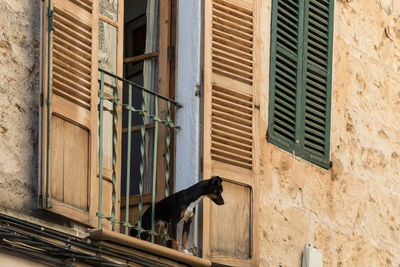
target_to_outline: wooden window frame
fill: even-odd
[[[275,129],[275,125],[276,121],[274,107],[275,109],[276,78],[277,54],[278,4],[278,0],[272,0],[272,7],[271,32],[271,43],[270,64],[271,68],[270,75],[269,114],[267,140],[271,143],[289,152],[321,167],[327,169],[331,168],[330,157],[330,124],[332,64],[333,42],[334,1],[329,1],[329,7],[325,7],[329,14],[327,20],[323,22],[328,24],[327,29],[327,40],[326,69],[325,91],[325,113],[323,119],[324,134],[323,139],[323,153],[319,155],[307,151],[305,141],[307,133],[305,126],[307,118],[306,110],[307,74],[311,64],[307,57],[309,43],[308,30],[310,2],[320,2],[317,0],[303,0],[299,1],[298,13],[297,60],[297,66],[293,65],[293,74],[297,67],[296,80],[296,95],[292,100],[296,103],[291,106],[295,111],[295,127],[286,123],[288,128],[294,135],[294,139],[286,138]],[[289,108],[285,103],[281,106]],[[285,26],[281,23],[281,27]]]

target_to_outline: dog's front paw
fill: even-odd
[[[185,253],[187,254],[192,255],[194,254],[192,253],[186,249],[185,249],[181,251]]]

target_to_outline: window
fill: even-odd
[[[140,135],[141,125],[145,128],[145,149],[143,193],[152,191],[151,185],[154,153],[157,158],[157,199],[163,198],[166,191],[166,171],[172,164],[165,154],[171,153],[165,139],[172,136],[165,124],[159,123],[156,133],[153,119],[144,120],[132,113],[132,127],[127,126],[127,111],[121,105],[129,105],[128,86],[121,80],[124,78],[168,98],[172,95],[170,75],[171,58],[167,56],[173,41],[170,37],[173,0],[162,1],[156,0],[126,1],[122,0],[47,0],[43,2],[42,23],[43,27],[42,36],[42,59],[43,63],[42,80],[43,106],[41,110],[41,205],[48,210],[88,225],[99,227],[97,214],[101,203],[104,226],[110,229],[112,220],[125,221],[126,207],[120,207],[121,196],[125,197],[131,210],[137,209],[138,201],[138,164],[142,156],[139,151],[142,140]],[[141,90],[133,90],[133,107],[138,110],[145,105],[148,113],[154,115],[154,97],[143,97]],[[128,131],[132,133],[132,154],[130,168],[132,180],[129,196],[126,195],[127,151],[127,139]],[[157,119],[165,121],[171,113],[166,101],[159,100]],[[130,211],[129,223],[136,224],[135,213]],[[156,145],[152,141],[155,135],[158,136],[158,150],[153,150]],[[145,195],[143,201],[143,210],[148,205],[147,200],[152,198]],[[102,80],[105,95],[101,95],[99,80]],[[100,165],[102,179],[101,192],[99,186]],[[104,101],[101,113],[99,106],[102,98]],[[102,135],[98,135],[101,121]],[[102,159],[100,164],[99,156],[100,146]],[[115,230],[119,229],[119,224],[115,223]]]
[[[300,157],[327,169],[330,167],[329,154],[330,130],[330,111],[332,64],[333,20],[333,0],[299,0],[283,1],[273,0],[272,8],[271,41],[269,115],[269,121],[267,137],[269,142]]]

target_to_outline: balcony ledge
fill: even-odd
[[[213,265],[209,260],[190,255],[168,248],[155,244],[122,234],[117,232],[113,232],[105,229],[97,229],[90,232],[90,237],[95,240],[102,241],[109,241],[118,244],[130,247],[136,249],[141,250],[148,253],[173,260],[179,262],[192,266],[208,267]]]

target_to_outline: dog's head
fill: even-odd
[[[223,205],[224,203],[224,201],[221,194],[223,191],[222,183],[222,179],[218,176],[213,176],[208,182],[208,192],[209,192],[207,196],[215,203],[218,205]]]

